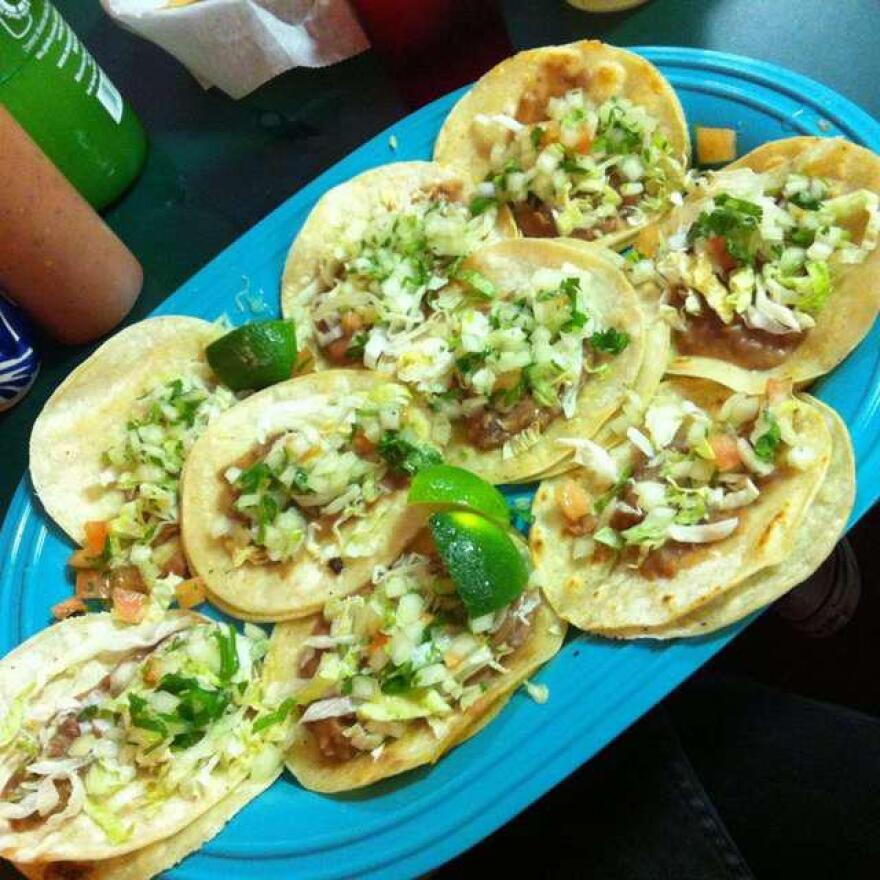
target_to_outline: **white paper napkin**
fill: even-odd
[[[180,0],[100,0],[106,12],[123,27],[159,45],[183,63],[205,87],[216,86],[234,98],[240,98],[286,70],[299,66],[318,67],[330,65],[363,51],[369,44],[346,0]]]

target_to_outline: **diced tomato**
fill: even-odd
[[[522,372],[520,369],[509,370],[498,375],[493,385],[492,391],[495,392],[515,389],[520,382]]]
[[[451,650],[448,650],[444,653],[443,658],[444,664],[450,669],[455,669],[462,661],[462,657]]]
[[[352,443],[356,452],[361,455],[370,455],[376,448],[372,441],[362,432],[359,432],[354,435]]]
[[[110,585],[107,573],[92,569],[82,569],[77,571],[76,578],[76,596],[83,599],[108,599],[110,595]]]
[[[556,491],[556,500],[562,515],[570,522],[575,522],[591,512],[592,507],[589,495],[578,483],[571,479],[565,479],[558,487]]]
[[[175,592],[178,604],[181,608],[188,609],[200,604],[205,601],[206,597],[205,587],[201,578],[195,577],[181,582],[175,588]]]
[[[648,257],[653,258],[656,253],[659,246],[660,235],[658,226],[652,224],[644,228],[637,237],[634,243],[634,247],[641,253]]]
[[[149,590],[138,569],[134,566],[125,566],[113,570],[109,576],[111,590],[120,589],[135,592],[145,593]]]
[[[390,637],[382,632],[378,632],[373,635],[368,649],[370,653],[374,653],[380,650],[384,645],[390,641]]]
[[[728,128],[717,128],[696,126],[696,143],[697,160],[700,165],[728,163],[736,159],[736,130]]]
[[[737,268],[739,265],[738,261],[730,254],[727,248],[725,239],[721,236],[712,236],[707,241],[707,249],[716,266],[724,272],[729,272]]]
[[[345,335],[329,343],[324,349],[324,354],[331,363],[339,365],[350,363],[352,359],[348,355],[348,350],[351,344],[351,336]]]
[[[584,154],[590,151],[593,141],[589,133],[586,130],[582,135],[575,147],[575,150],[580,153]]]
[[[108,523],[105,521],[89,521],[84,524],[85,538],[85,550],[93,557],[98,557],[103,553],[108,535]]]
[[[143,668],[142,674],[143,682],[149,686],[155,686],[160,681],[160,665],[157,657],[151,657],[146,662]]]
[[[146,610],[147,600],[145,594],[121,588],[117,588],[112,591],[113,609],[114,614],[121,622],[135,624],[143,620]]]
[[[713,451],[719,470],[724,471],[734,470],[740,465],[741,461],[736,439],[732,436],[727,434],[716,434],[709,437],[708,441]]]
[[[62,620],[76,614],[87,612],[87,607],[84,601],[78,597],[72,597],[58,603],[52,607],[51,612],[54,618],[58,620]]]
[[[777,405],[786,399],[791,395],[793,388],[793,381],[789,378],[781,379],[768,379],[766,386],[766,393],[767,399],[770,405]]]

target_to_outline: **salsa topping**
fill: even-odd
[[[463,264],[445,274],[419,275],[419,284],[410,283],[413,262],[438,267],[422,255],[423,237],[406,247],[401,237],[410,227],[405,214],[390,222],[395,235],[384,259],[410,267],[379,282],[368,274],[362,278],[345,276],[330,293],[318,297],[313,315],[319,345],[322,321],[338,328],[328,345],[336,345],[343,338],[348,360],[381,372],[415,389],[438,413],[461,425],[460,431],[478,448],[516,454],[537,442],[543,429],[557,417],[571,418],[575,412],[578,394],[589,373],[600,370],[629,345],[627,333],[608,324],[594,304],[592,293],[601,279],[567,264],[560,269],[540,268],[510,290],[499,290],[489,277]],[[457,215],[457,223],[473,223]]]
[[[718,356],[748,368],[766,369],[778,365],[801,343],[832,295],[834,278],[849,265],[861,263],[876,246],[880,223],[877,194],[864,190],[842,193],[838,182],[796,173],[781,177],[740,169],[719,176],[696,217],[667,238],[653,261],[639,257],[627,264],[635,283],[654,275],[668,291],[665,313],[676,332],[676,345],[680,354]]]
[[[292,701],[276,706],[266,706],[258,671],[269,642],[263,630],[248,624],[242,636],[231,625],[205,622],[160,638],[156,643],[118,655],[111,670],[86,691],[55,703],[50,710],[37,703],[29,715],[25,707],[29,690],[22,691],[3,730],[2,747],[11,748],[12,764],[6,764],[0,807],[0,835],[42,825],[53,827],[83,812],[94,821],[112,844],[123,843],[138,831],[130,817],[135,809],[161,806],[166,799],[177,795],[196,802],[217,773],[262,773],[259,756],[270,744],[283,742]]]
[[[416,329],[432,311],[432,298],[456,276],[464,258],[482,245],[496,240],[497,209],[490,205],[473,217],[467,206],[438,194],[422,194],[397,211],[379,207],[366,218],[354,218],[340,229],[335,251],[318,270],[317,277],[300,291],[292,305],[300,352],[313,345],[333,365],[352,365],[376,359],[387,336]]]
[[[511,204],[520,229],[526,236],[549,237],[560,235],[592,240],[639,225],[667,209],[684,184],[684,167],[659,129],[657,119],[625,98],[613,97],[597,105],[579,88],[572,88],[561,96],[548,99],[544,119],[525,123],[503,114],[477,116],[474,123],[484,130],[493,144],[489,158],[492,169],[471,209],[482,210],[489,200]]]
[[[591,474],[593,486],[606,486],[602,493],[589,492],[574,478],[563,479],[557,487],[556,502],[566,532],[574,536],[574,558],[611,558],[614,564],[636,566],[645,577],[674,577],[695,545],[721,541],[738,530],[741,511],[756,502],[767,482],[788,468],[807,469],[814,461],[814,451],[799,437],[799,402],[783,389],[775,387],[767,398],[732,393],[715,417],[669,387],[664,387],[648,407],[641,426],[627,429],[627,444],[613,457],[592,441],[573,441],[575,460]]]
[[[75,553],[69,562],[77,571],[77,598],[85,600],[112,600],[118,618],[135,623],[148,611],[148,602],[130,598],[120,591],[149,596],[153,602],[167,607],[177,586],[189,575],[179,538],[179,484],[182,467],[191,446],[214,418],[237,402],[231,390],[215,382],[205,369],[205,375],[197,373],[158,384],[138,400],[128,420],[123,438],[104,452],[105,469],[100,477],[104,489],[120,491],[124,499],[117,513],[107,521],[86,524],[86,546]]]
[[[229,487],[229,507],[216,523],[213,534],[224,542],[234,565],[289,562],[304,549],[327,561],[334,574],[342,573],[345,558],[370,555],[379,537],[368,513],[378,499],[406,486],[412,474],[443,460],[434,442],[442,432],[410,404],[410,395],[404,388],[387,383],[370,392],[351,395],[350,399],[329,403],[319,422],[302,419],[297,427],[271,437],[222,474]],[[344,533],[339,528],[349,521],[355,526]]]
[[[300,720],[310,728],[326,761],[344,761],[368,752],[377,760],[385,748],[416,725],[427,725],[438,738],[444,736],[450,716],[471,706],[485,692],[493,678],[506,671],[505,663],[529,636],[533,613],[541,601],[536,591],[528,591],[501,609],[476,618],[470,618],[438,556],[429,548],[404,555],[388,568],[378,565],[368,588],[353,596],[329,599],[317,629],[306,641],[298,670],[303,683],[295,698],[306,708]]]

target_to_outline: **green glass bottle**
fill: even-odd
[[[143,166],[147,145],[145,133],[137,117],[52,4],[46,0],[0,0],[0,101],[68,179],[95,208],[100,209],[112,202],[134,181]]]

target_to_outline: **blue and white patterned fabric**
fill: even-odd
[[[28,392],[36,376],[39,368],[39,360],[32,344],[29,325],[23,313],[14,305],[0,295],[0,411],[10,408]]]

